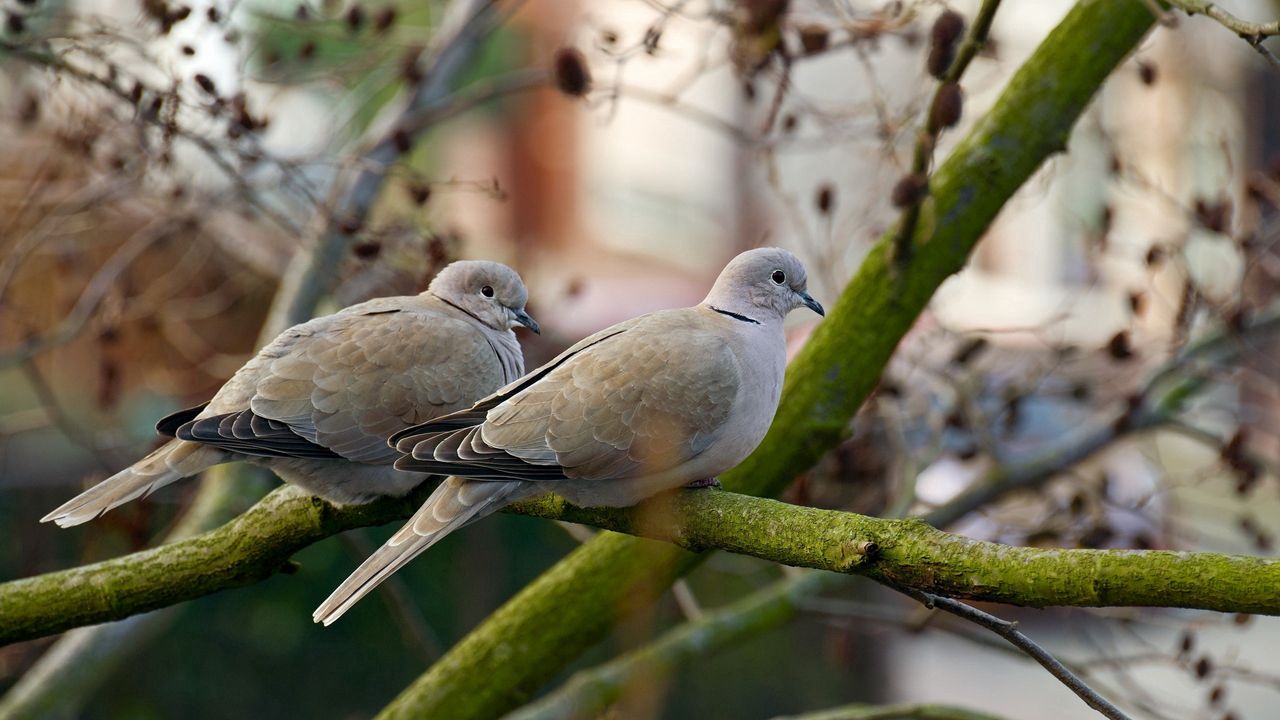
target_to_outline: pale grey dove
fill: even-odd
[[[244,459],[268,467],[285,480],[337,503],[361,503],[382,495],[401,496],[421,483],[428,474],[394,469],[392,464],[400,455],[387,444],[391,434],[466,407],[523,374],[523,358],[512,328],[521,324],[537,332],[537,325],[524,309],[528,293],[519,275],[496,262],[460,261],[445,267],[421,295],[374,299],[298,325],[283,332],[236,373],[205,405],[175,413],[157,423],[158,432],[175,437],[151,454],[62,505],[42,519],[67,527],[87,522],[124,503],[220,463]]]
[[[761,442],[777,408],[785,369],[784,317],[792,310],[805,306],[822,315],[823,309],[806,291],[806,273],[799,259],[783,249],[769,248],[747,251],[728,263],[702,304],[689,308],[656,312],[622,322],[582,340],[551,361],[467,409],[395,434],[391,439],[405,455],[394,464],[400,469],[451,476],[435,490],[411,520],[374,553],[314,612],[313,619],[329,625],[382,580],[451,531],[515,501],[550,491],[582,506],[626,506],[664,490],[707,483],[742,461]]]

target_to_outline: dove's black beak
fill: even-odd
[[[806,292],[799,292],[798,294],[805,306],[821,316],[825,316],[825,312],[821,304]]]
[[[536,334],[540,334],[540,325],[523,309],[513,311],[514,318],[517,323],[526,327]]]

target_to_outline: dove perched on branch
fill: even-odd
[[[157,423],[157,431],[175,438],[139,461],[74,498],[41,519],[68,527],[87,522],[122,504],[220,463],[243,460],[266,466],[283,479],[337,503],[361,503],[383,495],[401,496],[425,480],[427,473],[394,469],[399,454],[386,441],[394,433],[468,406],[523,374],[523,358],[512,328],[520,324],[538,333],[538,324],[524,311],[528,293],[520,277],[507,266],[491,262],[460,260],[441,270],[426,291],[418,295],[374,299],[287,329],[246,364],[206,404],[170,415]]]
[[[408,523],[371,556],[314,612],[313,619],[328,625],[393,572],[448,533],[507,504],[549,491],[581,506],[627,506],[666,489],[705,485],[746,458],[764,437],[777,408],[785,370],[784,317],[802,306],[823,315],[823,308],[807,293],[805,269],[797,257],[783,249],[767,248],[745,252],[728,263],[704,301],[695,307],[657,312],[625,321],[584,339],[549,362],[464,411],[440,417],[391,436],[398,450],[406,454],[394,464],[403,470],[449,475]]]

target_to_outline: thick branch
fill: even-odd
[[[862,575],[892,587],[945,596],[1032,606],[1157,606],[1280,615],[1280,560],[1188,552],[1104,550],[1053,550],[1013,547],[946,534],[919,520],[893,520],[800,506],[724,491],[682,491],[653,499],[631,509],[581,509],[550,495],[515,505],[511,511],[544,518],[570,521],[668,542],[692,551],[725,550],[788,565]],[[278,572],[292,572],[289,556],[314,541],[348,529],[407,517],[425,497],[426,487],[403,499],[385,499],[368,505],[339,508],[285,486],[239,517],[214,532],[88,566],[0,584],[0,644],[27,639],[82,625],[118,619],[226,589],[258,582]]]

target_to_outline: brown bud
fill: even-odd
[[[409,48],[402,58],[400,65],[400,73],[402,78],[411,85],[415,85],[421,82],[423,78],[422,72],[418,65],[418,60],[423,50],[421,47],[414,46]]]
[[[398,127],[393,130],[390,138],[398,154],[402,155],[409,152],[412,147],[412,138],[409,132],[403,128]]]
[[[354,235],[360,231],[363,223],[360,218],[352,216],[348,216],[341,219],[337,222],[338,229],[345,235]]]
[[[1139,78],[1143,85],[1150,86],[1156,82],[1157,78],[1157,71],[1156,66],[1146,61],[1138,61],[1137,66],[1138,68]]]
[[[217,7],[211,6],[207,8],[206,15],[207,18],[210,23],[218,23],[222,20],[221,12]]]
[[[835,193],[833,187],[829,184],[823,184],[818,189],[815,195],[815,206],[821,214],[826,215],[831,213],[835,205]]]
[[[1194,666],[1194,673],[1198,679],[1205,679],[1213,670],[1212,664],[1208,656],[1201,656]]]
[[[348,27],[351,32],[357,32],[361,30],[365,24],[366,16],[363,6],[359,4],[354,4],[348,10],[345,16],[345,21]]]
[[[556,51],[554,59],[554,76],[557,88],[567,95],[580,98],[590,90],[592,79],[583,54],[575,48],[569,47],[563,47]]]
[[[395,7],[391,5],[386,5],[375,15],[373,25],[375,32],[381,34],[387,32],[394,24],[397,18],[397,11]]]
[[[963,102],[963,94],[958,82],[948,82],[941,85],[938,90],[932,108],[932,116],[929,123],[935,128],[942,129],[953,127],[961,117]]]
[[[311,40],[307,40],[299,47],[298,54],[298,58],[303,61],[309,61],[315,56],[317,48],[315,41]]]
[[[180,51],[182,55],[190,57],[195,55],[195,49],[192,45],[186,44],[180,46]]]
[[[362,260],[369,260],[378,256],[382,248],[381,243],[369,241],[367,242],[358,243],[352,247],[353,254],[358,258]]]
[[[1179,655],[1185,655],[1191,652],[1195,646],[1195,635],[1189,631],[1184,631],[1179,643]]]
[[[926,176],[919,174],[910,174],[903,177],[896,183],[891,192],[891,201],[894,207],[903,208],[914,205],[921,201],[928,193],[928,180]]]
[[[430,186],[425,183],[415,183],[407,186],[407,191],[414,204],[420,206],[424,205],[430,197],[431,191]]]
[[[951,359],[951,364],[958,366],[966,366],[986,350],[989,344],[986,338],[980,336],[971,339],[959,347]]]
[[[1145,294],[1136,291],[1128,293],[1128,302],[1131,313],[1135,315],[1142,315],[1145,309]]]
[[[947,10],[938,17],[931,28],[931,45],[936,46],[953,46],[963,33],[965,26],[965,20],[963,16],[953,10]]]
[[[202,73],[198,73],[193,78],[197,85],[206,93],[210,95],[216,95],[216,88],[211,78]]]
[[[1166,251],[1164,247],[1158,244],[1153,244],[1148,250],[1144,261],[1147,266],[1153,268],[1158,267],[1165,260]]]
[[[13,35],[20,35],[26,30],[26,23],[25,16],[11,11],[6,18],[6,28],[9,33]]]
[[[950,67],[954,59],[954,47],[949,45],[947,46],[933,45],[928,53],[926,66],[929,74],[934,78],[939,79],[943,78]]]
[[[1197,220],[1203,227],[1212,231],[1222,233],[1227,231],[1231,213],[1231,204],[1229,200],[1223,199],[1216,201],[1209,201],[1199,197],[1195,202],[1194,209]]]
[[[40,105],[36,95],[27,93],[23,98],[22,104],[19,110],[18,117],[19,123],[24,126],[29,126],[37,122],[40,116]]]
[[[803,50],[806,55],[811,55],[820,53],[828,47],[829,39],[829,30],[825,27],[817,25],[807,25],[800,29],[799,34],[801,45]]]
[[[1131,344],[1131,340],[1128,331],[1120,331],[1113,336],[1107,343],[1107,351],[1112,358],[1118,361],[1125,361],[1133,358],[1135,354]]]

